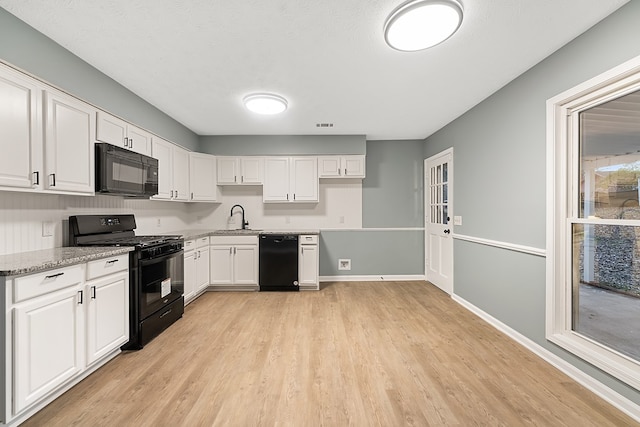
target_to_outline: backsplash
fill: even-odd
[[[110,196],[98,196],[92,197],[4,192],[0,192],[0,255],[4,254],[52,248],[66,245],[68,229],[68,216],[80,214],[132,213],[136,215],[137,234],[154,234],[193,227],[187,205],[183,203],[129,199]],[[43,230],[50,224],[51,236],[43,236]]]
[[[320,202],[304,204],[284,203],[262,204],[262,186],[239,186],[221,187],[222,203],[189,203],[132,199],[113,196],[78,196],[22,193],[18,192],[0,192],[0,255],[66,246],[68,237],[68,216],[84,214],[115,214],[132,213],[136,216],[137,234],[163,234],[186,229],[213,229],[240,228],[240,209],[234,213],[235,224],[229,224],[230,207],[240,203],[245,209],[246,218],[254,229],[292,230],[319,229],[362,228],[362,183],[356,180],[332,180],[319,186]],[[51,236],[43,236],[44,228],[50,228]]]

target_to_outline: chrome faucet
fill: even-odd
[[[230,216],[233,216],[233,212],[234,208],[239,207],[242,211],[242,229],[246,229],[249,224],[248,221],[245,221],[245,213],[244,209],[241,205],[237,204],[231,208],[231,211]]]

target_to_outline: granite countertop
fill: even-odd
[[[134,249],[133,247],[63,247],[4,255],[0,255],[0,276],[10,276],[26,274],[82,263],[111,256],[125,254]]]
[[[212,229],[208,230],[201,229],[199,230],[180,230],[168,233],[174,235],[182,235],[184,240],[190,240],[208,236],[256,235],[265,234],[310,235],[319,235],[320,231],[316,229],[314,230],[271,230],[251,229],[241,230],[243,229],[229,230],[225,229],[213,230]]]

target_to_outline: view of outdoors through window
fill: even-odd
[[[640,362],[640,227],[631,222],[640,220],[639,192],[640,174],[640,92],[634,92],[584,111],[580,115],[580,195],[578,216],[584,220],[573,226],[573,315],[572,320],[573,330]]]

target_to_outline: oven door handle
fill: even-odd
[[[150,265],[148,264],[153,264],[164,261],[168,259],[183,255],[184,251],[183,250],[179,250],[179,251],[172,252],[167,254],[153,258],[142,259],[139,261],[141,266]]]

